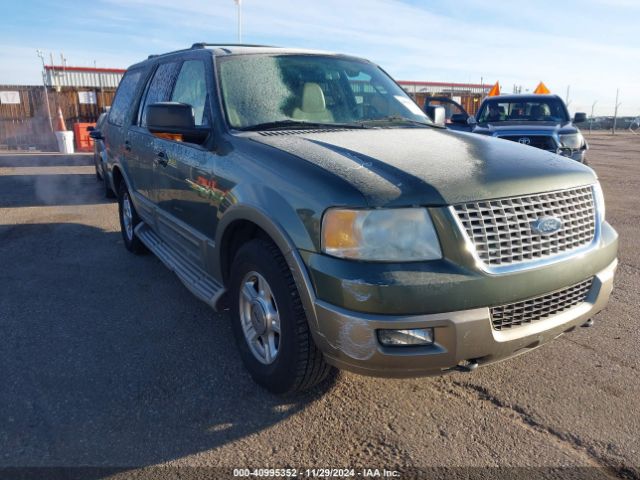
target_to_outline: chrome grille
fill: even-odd
[[[452,206],[473,245],[478,257],[484,264],[490,267],[508,266],[537,260],[571,251],[591,243],[595,234],[595,210],[592,186],[525,196],[459,204]],[[562,228],[555,233],[544,235],[532,233],[531,223],[542,217],[555,217],[561,220]]]
[[[560,313],[573,307],[583,302],[591,289],[593,278],[589,279],[566,288],[541,296],[522,301],[494,307],[490,308],[492,324],[494,329],[501,330],[515,327],[548,318],[553,315]]]

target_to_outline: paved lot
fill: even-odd
[[[596,474],[640,479],[640,250],[640,136],[593,136],[589,160],[602,179],[607,200],[607,216],[621,235],[620,267],[612,300],[591,329],[580,329],[524,356],[468,374],[455,374],[441,378],[386,380],[345,374],[312,394],[284,399],[269,395],[254,385],[243,369],[233,345],[228,319],[225,314],[215,314],[199,301],[153,256],[134,257],[123,249],[114,202],[104,200],[88,156],[0,156],[0,466],[99,466],[132,468],[154,465],[257,467],[427,467],[431,466],[602,467]],[[201,476],[222,476],[214,470],[191,470]],[[590,471],[569,469],[558,472],[561,477]],[[153,475],[170,476],[178,470],[158,470]],[[107,477],[106,471],[94,471],[92,478]],[[73,478],[69,470],[61,478]]]

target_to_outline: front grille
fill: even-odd
[[[545,319],[569,309],[583,302],[591,289],[593,278],[554,292],[522,301],[494,307],[490,308],[492,324],[494,329],[499,330],[512,328],[540,320]]]
[[[506,140],[513,141],[541,149],[556,152],[557,148],[557,144],[553,137],[545,135],[510,135],[508,136],[502,136],[498,137]]]
[[[566,190],[525,196],[475,202],[454,205],[453,208],[473,245],[480,260],[489,267],[497,267],[515,265],[550,257],[577,249],[592,242],[595,234],[595,211],[592,187],[588,186]],[[562,226],[557,232],[546,235],[534,233],[531,228],[532,223],[543,217],[554,217],[562,221]]]

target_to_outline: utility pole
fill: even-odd
[[[94,61],[94,68],[96,69],[96,73],[98,80],[99,87],[100,93],[100,101],[102,108],[103,112],[105,107],[104,100],[104,93],[102,81],[102,77],[101,73],[97,71],[97,63],[95,59]],[[100,109],[96,109],[98,110],[98,117],[100,114]]]
[[[594,110],[596,103],[597,105],[597,100],[593,102],[591,112],[589,127],[589,133],[593,132],[592,131],[592,126],[594,115]]]
[[[50,127],[51,132],[53,132],[52,118],[50,108],[48,93],[46,85],[46,70],[45,66],[44,55],[40,49],[36,50],[37,56],[41,59],[43,68],[42,74],[43,86],[43,90],[47,111],[48,119]]]
[[[237,20],[238,24],[237,27],[238,43],[242,43],[242,4],[241,6],[242,0],[234,0],[237,6]]]
[[[615,136],[616,131],[616,127],[617,119],[618,107],[622,104],[618,102],[619,96],[619,89],[617,89],[616,92],[616,97],[614,114],[612,130],[612,134],[614,134]]]
[[[567,87],[565,103],[567,107],[568,107],[570,103],[569,96],[570,89],[570,85],[567,86]]]

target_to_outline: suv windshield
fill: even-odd
[[[499,99],[486,101],[481,108],[477,117],[479,123],[494,123],[508,121],[537,121],[564,122],[568,121],[567,113],[563,104],[559,99],[553,98],[546,98],[542,99],[531,99],[515,101],[500,101]]]
[[[238,55],[220,59],[218,68],[223,102],[229,124],[236,129],[257,129],[278,126],[300,126],[307,123],[313,126],[355,124],[361,125],[370,122],[374,126],[431,124],[430,120],[406,93],[375,65],[362,61],[322,55]]]

